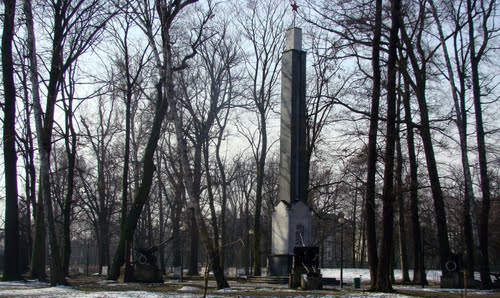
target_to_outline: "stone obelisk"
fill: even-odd
[[[312,223],[312,212],[307,203],[307,182],[305,178],[306,120],[306,52],[302,50],[302,32],[300,28],[293,27],[287,30],[286,45],[282,58],[281,120],[279,197],[280,201],[273,211],[272,218],[272,253],[269,257],[269,273],[273,276],[285,276],[289,274],[295,246],[310,246],[312,239],[311,231]]]

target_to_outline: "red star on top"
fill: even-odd
[[[300,7],[296,4],[295,0],[291,5],[293,13],[294,12],[298,12],[298,7]]]

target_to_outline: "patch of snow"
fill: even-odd
[[[232,287],[228,288],[225,288],[214,291],[217,293],[224,293],[239,292],[243,292],[248,290],[246,289],[244,289],[236,287]]]
[[[119,284],[119,282],[115,280],[109,280],[106,279],[104,280],[99,281],[96,283],[101,284]]]
[[[343,268],[343,276],[344,282],[352,283],[354,278],[361,278],[361,281],[370,281],[370,274],[369,269],[353,268]],[[330,277],[340,279],[340,268],[322,268],[321,271],[323,277]],[[428,281],[436,283],[440,283],[441,274],[442,274],[440,270],[427,270],[426,272]],[[394,269],[395,280],[402,280],[402,271],[398,269]],[[412,281],[413,278],[413,272],[412,268],[409,272],[409,276]],[[480,280],[479,272],[475,272],[475,279]]]
[[[352,294],[339,296],[341,297],[358,298],[371,297],[390,298],[411,298],[411,296],[404,295],[400,294],[396,294],[378,293],[360,293],[359,295],[357,294]]]
[[[41,297],[46,298],[53,297],[75,297],[72,295],[80,292],[70,287],[48,287],[44,288],[40,288],[18,289],[14,289],[6,291],[0,291],[0,297]]]
[[[179,291],[184,292],[198,291],[202,290],[201,288],[190,286],[185,286],[181,288],[180,287]]]
[[[274,290],[271,288],[267,288],[263,287],[261,288],[257,288],[254,290],[261,291],[270,291]],[[288,289],[280,289],[280,291],[285,291]],[[293,290],[291,291],[296,291],[294,290]]]
[[[28,280],[26,281],[16,281],[4,282],[0,282],[0,290],[6,288],[23,288],[30,287],[28,288],[38,287],[36,288],[43,287],[49,287],[49,283],[41,282],[37,280]]]
[[[462,294],[466,293],[464,289],[446,288],[433,288],[435,287],[429,288],[430,287],[423,288],[412,286],[396,286],[395,289],[402,289],[410,291],[417,291],[431,292],[449,293]],[[467,293],[469,294],[476,295],[499,295],[497,294],[499,293],[494,290],[483,290],[471,289],[467,289]]]

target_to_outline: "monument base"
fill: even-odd
[[[269,255],[268,258],[268,268],[269,276],[289,276],[292,267],[293,255],[289,254],[283,254],[281,255]]]

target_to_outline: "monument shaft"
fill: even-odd
[[[306,69],[306,52],[302,51],[300,43],[297,46],[297,36],[301,35],[300,29],[296,28],[292,28],[288,32],[287,40],[289,41],[287,48],[283,54],[282,61],[281,115],[280,158],[280,170],[279,193],[280,201],[284,201],[290,204],[300,200],[307,204],[307,182],[304,178],[306,145],[306,99],[305,101],[306,89],[305,77]],[[293,48],[288,48],[288,46],[293,46]],[[290,42],[291,39],[296,42]]]
[[[280,159],[279,202],[272,213],[272,254],[269,258],[269,269],[271,275],[286,275],[290,274],[291,262],[295,247],[309,246],[312,241],[312,213],[307,204],[307,182],[305,173],[306,143],[306,52],[302,51],[301,36],[301,28],[290,28],[287,32],[286,41],[287,45],[282,57],[281,121],[280,150]]]

